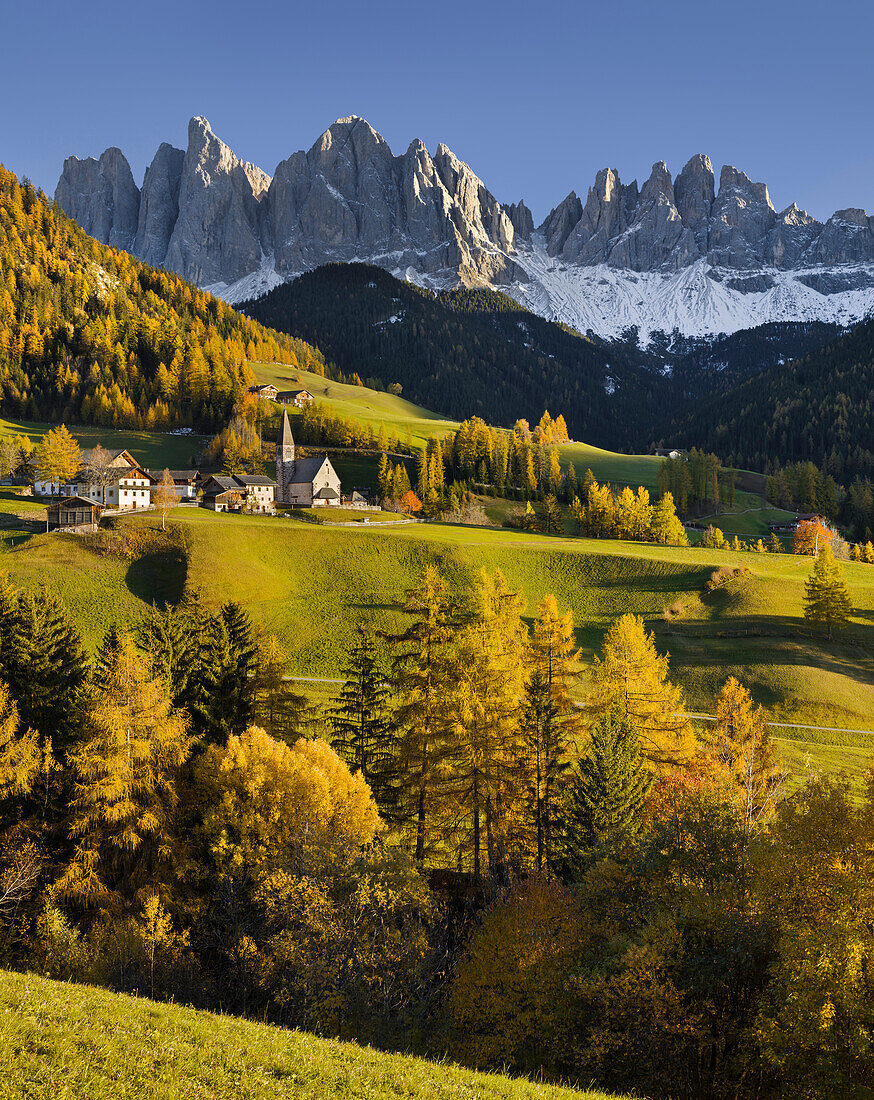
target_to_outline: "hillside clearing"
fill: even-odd
[[[218,1097],[251,1100],[292,1097],[313,1100],[356,1097],[366,1100],[406,1097],[416,1100],[470,1100],[607,1100],[605,1094],[575,1091],[392,1054],[257,1023],[111,993],[105,990],[50,981],[33,975],[0,971],[0,1057],[3,1069],[0,1093],[5,1097],[65,1100],[197,1100]]]

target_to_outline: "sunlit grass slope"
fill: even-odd
[[[312,373],[299,370],[283,364],[267,364],[252,362],[251,366],[260,384],[273,383],[279,390],[306,389],[312,393],[316,401],[330,408],[334,415],[356,420],[366,425],[373,425],[375,432],[383,423],[388,435],[396,434],[402,443],[409,437],[414,445],[422,447],[430,436],[441,438],[454,432],[458,426],[457,422],[445,419],[398,396],[365,387],[341,384]]]
[[[845,570],[854,608],[851,627],[830,644],[803,623],[801,598],[811,559],[545,536],[506,530],[423,524],[386,528],[325,528],[289,519],[220,515],[179,509],[173,516],[189,547],[169,576],[167,564],[148,555],[133,562],[96,555],[76,536],[36,535],[0,554],[0,562],[18,583],[29,586],[46,583],[61,593],[92,650],[109,627],[136,623],[151,601],[172,598],[187,579],[214,605],[233,598],[246,606],[255,620],[278,635],[290,657],[295,675],[336,679],[358,622],[386,631],[399,626],[398,604],[429,562],[438,565],[455,591],[466,592],[481,567],[502,569],[511,585],[525,592],[530,617],[543,593],[554,592],[561,607],[573,609],[583,660],[588,663],[599,648],[608,625],[626,610],[644,616],[661,650],[670,654],[672,676],[684,687],[690,708],[712,714],[716,695],[729,674],[739,676],[774,720],[874,731],[874,567],[848,562]],[[799,767],[809,752],[832,768],[836,755],[827,746],[865,751],[846,754],[855,771],[874,742],[868,735],[785,730],[804,743],[800,750],[787,741],[787,752]],[[703,586],[721,564],[748,570],[707,594]],[[155,516],[125,522],[157,526]]]
[[[422,446],[430,436],[441,438],[454,432],[458,426],[458,422],[445,419],[400,397],[367,388],[342,384],[281,364],[251,363],[258,381],[263,384],[272,383],[280,389],[308,389],[316,400],[326,405],[336,414],[374,426],[376,432],[383,423],[388,434],[396,433],[402,443],[409,436],[415,446]],[[622,484],[644,485],[655,491],[658,485],[658,473],[661,459],[647,455],[624,455],[577,442],[560,447],[560,458],[563,466],[573,463],[578,474],[582,476],[587,468],[591,468],[599,480]],[[562,410],[552,409],[555,416]]]
[[[252,1022],[114,994],[104,990],[54,982],[34,976],[0,971],[0,1097],[68,1100],[204,1100],[223,1097],[239,1100],[338,1100],[352,1096],[364,1100],[474,1100],[606,1100],[604,1094],[553,1087],[377,1051]]]

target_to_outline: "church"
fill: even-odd
[[[327,456],[296,459],[296,451],[287,411],[283,411],[283,420],[276,447],[276,504],[297,505],[306,507],[335,506],[341,504],[341,485],[339,477]]]

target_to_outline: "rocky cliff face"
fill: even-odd
[[[127,160],[118,148],[110,147],[96,160],[92,158],[80,159],[74,156],[67,158],[54,197],[63,210],[77,221],[87,233],[104,243],[129,251],[133,249],[137,232],[140,197]]]
[[[241,161],[212,131],[205,118],[191,119],[186,152],[163,144],[148,169],[140,193],[122,152],[112,147],[97,160],[68,157],[55,194],[60,205],[98,239],[129,250],[156,266],[165,266],[233,301],[327,262],[364,260],[430,286],[491,284],[500,287],[546,315],[606,333],[637,323],[644,331],[677,325],[684,332],[729,331],[765,320],[854,319],[874,308],[874,219],[860,209],[839,210],[824,225],[794,205],[777,213],[764,186],[730,165],[721,169],[718,190],[709,157],[694,155],[674,180],[665,162],[657,162],[643,186],[623,183],[614,168],[599,171],[583,202],[573,191],[537,227],[524,202],[501,205],[472,170],[441,143],[433,156],[419,140],[398,156],[365,120],[352,115],[333,124],[307,152],[298,151],[279,164],[272,178],[254,165]]]

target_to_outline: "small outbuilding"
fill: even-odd
[[[76,533],[85,533],[97,530],[103,508],[99,503],[82,496],[77,495],[64,498],[47,506],[47,531],[61,530]]]

